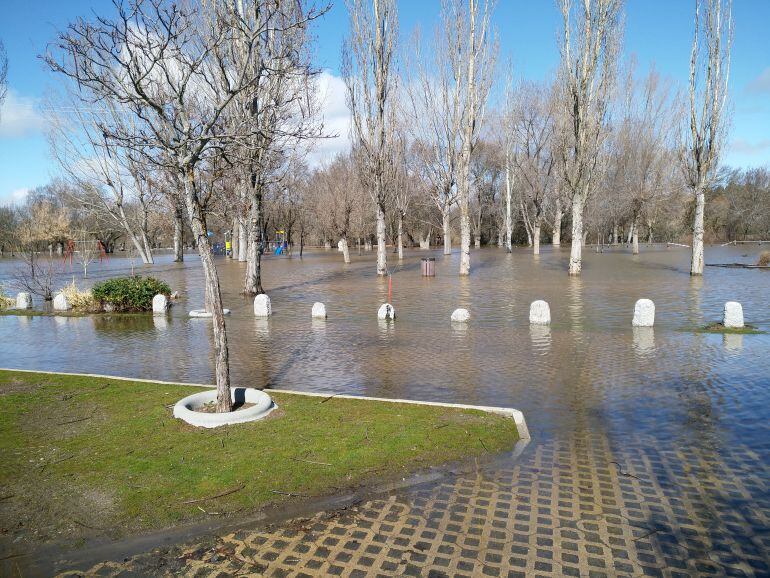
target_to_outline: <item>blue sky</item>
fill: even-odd
[[[50,157],[39,110],[39,100],[59,82],[37,58],[60,30],[77,17],[112,10],[109,0],[39,0],[35,2],[9,1],[0,20],[0,37],[5,44],[9,59],[9,95],[0,120],[0,205],[23,198],[25,191],[46,183],[58,170]],[[722,162],[734,166],[770,165],[770,41],[767,36],[767,26],[770,21],[770,0],[734,0],[735,35],[731,76],[731,98],[734,112],[730,140]],[[661,73],[684,87],[687,80],[694,0],[626,0],[625,53],[636,55],[641,73],[653,62]],[[500,41],[500,63],[512,60],[517,78],[543,79],[558,66],[557,40],[561,23],[555,0],[498,0],[494,18]],[[316,26],[315,62],[328,71],[332,89],[328,91],[330,126],[343,126],[345,113],[338,79],[341,42],[348,26],[344,0],[336,0],[331,10]],[[407,39],[418,24],[427,35],[436,23],[440,0],[399,0],[401,35]]]

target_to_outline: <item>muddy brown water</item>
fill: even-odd
[[[524,454],[538,455],[538,448],[568,448],[580,463],[592,455],[579,440],[589,439],[611,455],[637,455],[661,495],[686,471],[697,470],[691,491],[715,528],[735,542],[756,573],[770,572],[766,554],[770,530],[770,335],[707,335],[692,330],[720,319],[724,301],[741,301],[747,323],[770,332],[770,271],[708,267],[703,279],[688,276],[689,250],[646,245],[637,257],[624,247],[598,253],[586,248],[583,276],[574,279],[567,276],[568,247],[556,251],[547,246],[538,258],[521,248],[510,254],[494,248],[473,251],[471,278],[458,278],[459,254],[446,257],[436,251],[436,277],[424,278],[420,273],[421,252],[408,252],[400,265],[392,254],[394,323],[377,322],[376,311],[387,295],[387,282],[374,274],[374,254],[353,255],[353,263],[345,267],[336,251],[308,251],[302,259],[270,256],[265,260],[264,287],[272,299],[273,315],[268,321],[253,318],[251,301],[239,295],[245,264],[218,259],[225,306],[233,311],[227,319],[233,385],[344,393],[516,407],[524,412],[533,440]],[[183,296],[166,319],[143,315],[127,317],[0,317],[1,367],[95,373],[162,380],[210,383],[213,379],[210,323],[186,315],[203,304],[199,259],[187,254],[185,264],[171,264],[169,255],[160,255],[157,265],[136,270],[164,279]],[[761,247],[707,247],[706,263],[755,263]],[[656,302],[656,323],[653,330],[631,329],[634,301],[644,297]],[[63,274],[85,284],[131,270],[127,260],[113,257],[108,263],[92,266],[88,282],[79,281],[79,270]],[[553,322],[549,328],[528,326],[529,303],[537,298],[550,302]],[[471,310],[468,326],[451,325],[448,317],[457,306]],[[725,471],[744,483],[739,492],[721,489],[718,483]],[[310,311],[314,301],[326,303],[327,321],[311,320]],[[0,260],[0,281],[9,279],[17,264]]]

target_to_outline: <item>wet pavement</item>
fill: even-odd
[[[373,496],[357,506],[271,527],[251,527],[167,551],[92,567],[91,574],[191,574],[447,576],[770,576],[770,335],[708,335],[691,330],[719,318],[725,300],[741,301],[748,323],[770,330],[770,272],[755,270],[708,268],[702,280],[687,275],[687,251],[657,247],[634,258],[623,249],[587,256],[583,278],[570,280],[565,273],[568,249],[534,258],[522,250],[511,255],[492,249],[473,253],[476,267],[470,280],[455,277],[457,255],[437,258],[437,278],[419,277],[419,253],[411,253],[394,275],[395,324],[378,324],[375,313],[386,294],[386,284],[374,276],[371,254],[344,268],[336,253],[314,254],[303,259],[267,260],[265,284],[273,302],[274,317],[261,323],[249,315],[250,304],[237,295],[243,265],[221,262],[225,292],[235,382],[285,388],[516,407],[525,413],[533,440],[519,457],[504,456],[475,470],[444,476],[440,481]],[[186,353],[209,339],[209,327],[184,315],[201,301],[198,270],[192,262],[185,265],[159,264],[156,271],[184,293],[184,301],[166,321],[138,318],[129,323],[89,318],[0,318],[0,341],[14,344],[1,365],[22,368],[88,372],[184,381],[211,381],[210,360]],[[635,299],[652,298],[658,308],[653,330],[632,330],[630,323]],[[760,249],[743,247],[707,249],[706,262],[751,262]],[[539,297],[550,301],[553,320],[551,328],[529,328],[528,304]],[[447,319],[455,307],[467,307],[473,316],[467,329],[453,327]],[[329,315],[327,323],[310,323],[310,307],[315,300],[325,301]],[[58,343],[45,351],[35,344],[44,336]]]

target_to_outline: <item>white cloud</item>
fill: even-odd
[[[7,206],[20,205],[24,203],[31,189],[29,188],[18,188],[6,194],[0,194],[0,206]]]
[[[755,142],[750,142],[744,139],[734,139],[730,145],[730,152],[748,155],[755,155],[770,150],[770,140],[765,139]]]
[[[339,153],[349,150],[350,146],[349,134],[351,122],[351,116],[345,100],[346,94],[346,87],[343,79],[325,71],[317,77],[318,97],[322,104],[322,113],[325,134],[337,135],[332,138],[318,139],[308,157],[308,162],[312,168],[332,158]]]
[[[0,112],[0,137],[18,137],[41,131],[44,125],[44,118],[38,107],[38,100],[34,98],[22,96],[12,89],[9,89],[4,103]]]

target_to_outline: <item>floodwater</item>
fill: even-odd
[[[375,312],[387,296],[387,281],[374,275],[374,254],[355,255],[347,267],[336,250],[306,253],[304,258],[266,257],[263,284],[272,301],[273,315],[268,321],[253,318],[251,301],[239,295],[245,264],[220,259],[217,263],[223,284],[231,358],[234,385],[334,392],[515,407],[524,412],[533,440],[527,451],[532,457],[547,448],[566,449],[582,465],[630,453],[639,458],[634,475],[651,480],[660,497],[682,476],[687,476],[686,493],[709,536],[726,536],[747,575],[770,573],[767,556],[770,539],[770,335],[723,335],[696,333],[693,329],[720,319],[725,301],[741,301],[747,323],[770,332],[770,270],[707,267],[704,278],[689,277],[689,249],[645,246],[637,257],[623,247],[598,253],[587,247],[581,278],[567,277],[568,246],[556,251],[547,246],[538,258],[521,248],[510,254],[492,248],[473,251],[471,278],[458,278],[459,254],[446,257],[436,251],[436,277],[420,276],[420,251],[409,252],[401,264],[390,254],[396,322],[378,322]],[[1,367],[98,373],[150,379],[210,383],[213,379],[210,321],[187,318],[187,311],[203,306],[202,275],[197,258],[190,254],[184,264],[175,264],[164,254],[156,265],[141,272],[162,278],[183,295],[168,317],[0,317]],[[760,246],[707,247],[706,263],[755,263]],[[650,297],[657,307],[655,329],[631,328],[634,301]],[[535,298],[550,302],[552,326],[529,327],[528,306]],[[129,270],[127,260],[117,258],[92,268],[90,282]],[[450,324],[449,316],[456,307],[468,307],[472,319],[466,327]],[[310,311],[314,301],[326,303],[327,321],[311,320]],[[0,261],[0,279],[8,279],[15,264]]]

